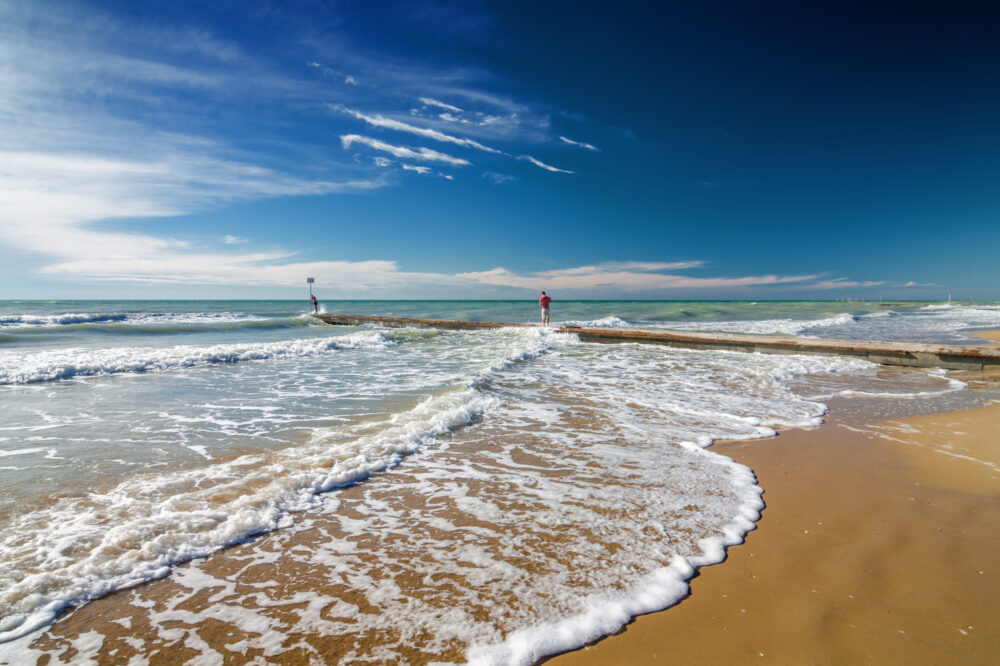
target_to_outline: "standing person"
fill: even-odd
[[[543,326],[548,326],[550,321],[550,311],[549,307],[552,300],[546,293],[545,291],[542,291],[539,301],[541,308],[542,320]]]
[[[310,294],[310,298],[313,306],[314,308],[314,314],[318,314],[318,301],[314,294]]]

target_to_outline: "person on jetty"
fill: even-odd
[[[314,294],[310,294],[310,298],[313,306],[314,308],[314,314],[318,314],[318,301],[315,295]]]
[[[541,307],[542,323],[544,326],[548,326],[550,322],[550,311],[549,307],[552,300],[546,293],[545,291],[542,291],[539,301]]]

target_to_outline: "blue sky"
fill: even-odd
[[[387,2],[71,2],[0,0],[0,298],[296,298],[311,275],[324,298],[521,298],[545,289],[558,298],[965,298],[1000,299],[1000,224],[1000,39],[1000,12],[986,3],[647,3],[567,3]]]

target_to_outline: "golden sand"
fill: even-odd
[[[1000,437],[1000,403],[981,408],[884,422],[865,427],[839,415],[835,405],[829,423],[818,429],[789,431],[767,441],[720,443],[714,449],[755,469],[768,507],[744,545],[730,549],[726,563],[703,570],[692,583],[691,595],[674,608],[636,619],[626,630],[593,646],[551,660],[551,664],[744,663],[759,659],[788,664],[994,664],[1000,654]]]
[[[985,331],[985,332],[972,333],[973,336],[993,341],[993,344],[989,345],[989,347],[993,347],[1000,346],[1000,331]]]

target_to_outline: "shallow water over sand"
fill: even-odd
[[[739,542],[762,505],[750,470],[702,448],[716,438],[743,439],[770,435],[775,427],[818,424],[825,396],[863,393],[945,394],[961,386],[940,373],[897,370],[890,376],[859,360],[678,350],[627,344],[592,344],[537,329],[473,332],[345,330],[314,326],[307,320],[276,326],[230,327],[254,313],[228,316],[222,329],[214,312],[202,330],[157,334],[137,346],[132,333],[87,330],[79,334],[76,372],[66,373],[63,343],[37,342],[6,348],[24,376],[48,371],[46,378],[6,385],[1,471],[13,480],[1,499],[4,616],[0,630],[25,637],[0,645],[0,656],[47,653],[63,659],[155,660],[181,652],[204,657],[368,661],[525,663],[615,630],[633,614],[667,606],[685,593],[692,567],[720,560],[725,545]],[[161,580],[92,601],[39,635],[36,630],[65,608],[164,575]]]

